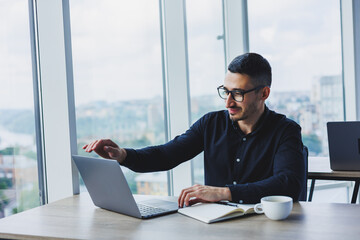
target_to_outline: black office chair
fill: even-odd
[[[303,188],[299,196],[299,201],[306,201],[307,197],[307,184],[308,176],[307,178],[308,172],[308,149],[304,144],[303,150],[303,154],[305,163],[305,167],[306,173],[304,181]]]

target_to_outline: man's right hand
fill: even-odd
[[[94,151],[99,155],[104,158],[117,160],[119,163],[123,163],[127,155],[126,150],[120,147],[110,139],[100,139],[85,145],[83,147],[84,150],[89,153],[93,151]]]

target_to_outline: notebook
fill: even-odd
[[[199,203],[192,206],[179,209],[178,212],[182,214],[193,218],[200,221],[207,223],[212,223],[228,219],[242,216],[254,213],[254,204],[232,204],[232,206],[224,204],[214,203]]]
[[[349,170],[354,171],[360,171],[360,121],[354,121],[352,122],[327,122],[328,140],[329,147],[330,167],[332,170],[343,171]]]
[[[72,157],[78,169],[87,189],[94,204],[99,207],[105,209],[115,212],[135,217],[144,219],[177,212],[178,208],[178,203],[154,198],[143,201],[136,202],[133,196],[120,166],[118,162],[114,160],[102,159],[99,158],[85,157],[73,155]]]

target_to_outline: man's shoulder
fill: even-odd
[[[227,116],[227,111],[225,110],[219,110],[217,111],[212,111],[205,114],[204,114],[202,118],[208,119],[219,118],[223,118]]]
[[[289,118],[285,115],[280,113],[278,113],[272,110],[269,110],[269,119],[272,124],[276,123],[277,124],[280,126],[285,127],[292,127],[296,128],[301,129],[300,125],[293,120]]]
[[[219,110],[221,111],[217,111],[209,112],[205,114],[193,124],[190,128],[191,129],[198,132],[203,133],[207,131],[213,131],[216,129],[221,129],[227,126],[226,118],[226,114],[227,114],[225,110]]]
[[[215,111],[209,112],[205,114],[193,124],[196,126],[198,126],[204,128],[208,127],[209,125],[212,126],[218,126],[226,124],[226,119],[228,119],[227,112],[226,110],[217,110],[219,111]]]

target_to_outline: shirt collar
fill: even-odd
[[[257,125],[254,131],[247,135],[252,135],[258,132],[263,126],[266,121],[267,118],[269,114],[269,110],[267,106],[265,104],[265,108],[263,113],[259,119],[257,123]],[[242,134],[242,131],[240,130],[238,125],[236,121],[232,121],[229,116],[228,111],[226,115],[231,122],[234,129],[241,132]]]
[[[249,134],[254,134],[260,130],[263,126],[266,121],[267,118],[269,114],[269,110],[267,106],[265,104],[265,108],[263,113],[259,119],[257,123],[257,125],[254,131]]]

